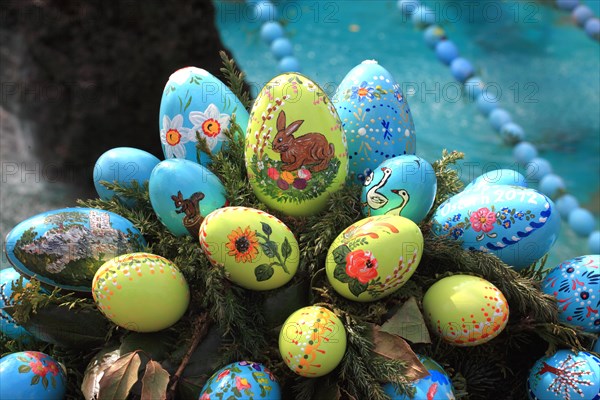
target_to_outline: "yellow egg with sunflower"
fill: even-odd
[[[297,270],[299,262],[299,249],[297,241],[289,228],[277,218],[263,211],[245,207],[226,207],[214,211],[206,216],[199,230],[200,243],[204,253],[213,265],[225,268],[229,279],[240,286],[252,290],[271,290],[282,286],[291,280]]]

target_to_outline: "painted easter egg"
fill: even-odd
[[[149,183],[149,195],[152,206],[160,221],[176,236],[191,235],[197,238],[199,228],[205,216],[215,210],[228,204],[225,195],[225,189],[218,177],[205,167],[188,160],[174,159],[169,159],[159,163],[152,172]]]
[[[131,187],[131,183],[135,180],[141,185],[147,182],[153,169],[160,161],[157,157],[145,151],[139,149],[127,147],[120,147],[108,150],[99,157],[95,164],[93,178],[95,188],[100,198],[104,200],[110,200],[115,196],[115,192],[107,188],[99,182],[104,181],[111,183],[116,183],[126,187]],[[116,196],[129,207],[133,207],[135,203],[134,199],[125,198],[121,196]]]
[[[46,354],[34,351],[24,351],[6,355],[0,359],[0,374],[1,378],[0,391],[0,398],[4,399],[35,400],[62,400],[66,392],[66,375],[61,365],[55,360]]]
[[[8,312],[3,308],[11,306],[12,284],[22,276],[13,268],[8,268],[0,270],[0,331],[9,338],[15,340],[29,341],[31,334],[25,329],[16,323],[16,322]],[[29,281],[25,278],[23,278],[23,285],[26,285]]]
[[[509,306],[503,294],[491,283],[479,277],[464,275],[454,275],[442,279],[438,281],[428,289],[423,298],[423,310],[430,327],[447,343],[458,346],[473,346],[485,343],[496,337],[506,326],[509,315]]]
[[[530,372],[527,382],[529,400],[549,400],[582,399],[598,400],[600,396],[600,359],[592,354],[583,351],[576,353],[569,350],[559,350],[551,356],[544,356],[536,362]]]
[[[246,136],[245,159],[250,183],[256,196],[269,207],[292,216],[306,216],[316,214],[324,209],[330,194],[340,189],[344,184],[347,173],[347,150],[345,138],[337,112],[325,93],[319,86],[308,78],[297,73],[286,73],[273,78],[261,91],[253,104]]]
[[[534,190],[517,186],[499,185],[485,185],[455,195],[440,205],[433,216],[433,232],[438,235],[446,235],[453,239],[461,241],[464,249],[488,252],[495,255],[507,264],[518,270],[525,268],[538,260],[546,254],[556,241],[560,230],[560,216],[554,207],[554,203],[546,196]]]
[[[225,84],[204,69],[193,67],[187,67],[178,70],[171,75],[164,89],[160,104],[159,119],[160,138],[165,158],[183,158],[206,165],[209,161],[208,156],[201,151],[199,160],[197,156],[196,145],[199,137],[203,138],[212,154],[219,152],[228,139],[223,132],[230,128],[231,119],[234,113],[236,122],[244,133],[248,122],[248,114],[241,102]]]
[[[507,185],[518,186],[526,188],[528,187],[527,181],[523,175],[517,171],[509,169],[498,169],[496,170],[488,171],[476,178],[467,185],[464,190],[477,189],[487,185]]]
[[[147,245],[141,234],[130,221],[114,213],[98,209],[84,208],[65,208],[39,214],[22,222],[10,231],[6,239],[6,253],[9,261],[19,273],[29,277],[34,277],[43,283],[71,291],[90,292],[92,280],[99,267],[106,261],[118,255],[142,250]]]
[[[416,399],[439,400],[444,400],[455,399],[452,383],[448,375],[440,364],[429,357],[417,354],[419,360],[426,368],[430,375],[411,383],[415,390],[414,396],[409,396],[403,393],[398,393],[392,383],[388,383],[384,385],[384,392],[389,396],[391,400],[409,400]]]
[[[277,380],[270,370],[260,363],[245,361],[241,361],[227,365],[213,374],[208,380],[204,386],[200,395],[199,400],[207,400],[215,398],[221,398],[225,399],[234,398],[277,400],[281,400],[281,391]]]
[[[566,261],[549,271],[542,284],[543,292],[556,297],[560,321],[568,325],[576,326],[589,333],[600,333],[600,255],[585,255]]]
[[[177,266],[168,260],[160,256],[148,253],[139,252],[118,256],[108,261],[101,266],[94,277],[92,288],[93,297],[99,310],[114,323],[126,329],[138,332],[154,332],[167,328],[177,322],[185,312],[188,306],[190,295],[187,283]]]
[[[291,314],[282,326],[279,337],[279,351],[285,363],[292,371],[301,376],[309,378],[323,376],[335,369],[341,361],[346,351],[346,331],[341,321],[333,312],[326,308],[318,306],[309,306],[300,309]]]
[[[437,179],[433,167],[425,160],[414,155],[403,155],[386,160],[367,176],[363,184],[361,199],[363,215],[369,216],[374,215],[400,215],[418,223],[426,216],[434,203],[437,187]]]
[[[342,122],[343,127],[348,143],[348,152],[350,175],[362,181],[381,163],[387,159],[392,158],[405,154],[416,154],[416,142],[415,129],[410,109],[407,100],[403,94],[400,86],[386,69],[373,60],[365,60],[346,75],[340,84],[334,97],[334,103]]]
[[[225,207],[210,213],[204,220],[200,228],[200,243],[205,254],[214,266],[224,267],[231,281],[247,289],[256,290],[270,290],[283,286],[292,279],[298,267],[299,261],[299,249],[297,241],[289,228],[277,218],[269,214],[259,210],[243,207]]]
[[[404,285],[415,271],[420,261],[423,250],[423,236],[418,226],[407,218],[395,215],[382,215],[362,219],[344,230],[333,242],[329,249],[326,260],[326,271],[329,282],[339,294],[351,300],[365,302],[378,300],[392,293]]]

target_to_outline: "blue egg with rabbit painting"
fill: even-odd
[[[389,214],[403,216],[418,224],[427,214],[434,203],[437,187],[437,180],[435,172],[429,162],[415,155],[402,155],[385,161],[368,173],[363,184],[361,199],[363,215],[368,216]]]

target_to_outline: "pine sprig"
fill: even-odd
[[[448,152],[445,148],[442,152],[442,158],[433,162],[432,166],[435,172],[437,181],[437,191],[434,203],[425,221],[429,221],[433,214],[442,203],[462,190],[464,186],[460,179],[459,173],[451,167],[464,157],[464,153],[456,151]]]
[[[220,51],[219,54],[223,63],[223,66],[220,70],[227,80],[228,86],[241,102],[248,111],[251,105],[250,95],[245,89],[245,81],[244,83],[245,74],[239,71],[234,60],[228,57],[225,51]]]

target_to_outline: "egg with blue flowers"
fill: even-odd
[[[415,396],[409,396],[403,393],[398,393],[393,384],[389,383],[385,384],[383,388],[385,393],[389,396],[391,400],[410,400],[415,399],[442,400],[455,399],[454,391],[451,380],[441,365],[429,357],[417,354],[419,360],[426,368],[430,375],[411,383],[415,390]]]
[[[363,215],[367,216],[376,215],[399,215],[407,218],[418,224],[427,214],[434,203],[437,187],[437,179],[434,169],[426,160],[414,155],[402,155],[385,161],[367,176],[363,185],[361,199]]]
[[[187,159],[205,165],[209,163],[209,157],[202,152],[197,155],[196,147],[199,137],[205,140],[208,148],[212,154],[218,153],[227,141],[224,131],[230,128],[231,119],[234,114],[236,122],[244,133],[248,122],[248,113],[241,102],[226,85],[207,71],[196,67],[187,67],[178,70],[171,75],[165,86],[160,103],[159,120],[160,139],[165,158]]]
[[[24,351],[6,355],[0,359],[0,374],[1,378],[0,391],[0,398],[5,399],[60,400],[64,398],[66,391],[66,374],[63,368],[58,362],[48,355],[40,352],[32,351]]]
[[[151,173],[153,169],[160,161],[157,157],[145,151],[139,149],[127,147],[121,147],[108,150],[99,157],[95,164],[93,177],[95,189],[102,200],[109,200],[116,196],[115,192],[105,187],[101,182],[117,183],[125,187],[131,187],[133,180],[142,185],[148,182]],[[129,207],[133,207],[135,203],[134,199],[125,198],[121,196],[116,197],[123,202]]]
[[[600,359],[593,354],[582,351],[576,353],[566,350],[559,350],[550,356],[545,356],[538,360],[531,369],[527,383],[528,397],[532,400],[546,400],[585,399],[598,400],[600,392]]]
[[[548,197],[532,189],[511,185],[483,185],[462,192],[448,199],[438,207],[432,218],[434,234],[459,241],[464,249],[488,252],[495,255],[508,265],[518,270],[525,268],[536,262],[546,254],[557,240],[560,229],[560,216],[553,203]]]
[[[198,237],[199,228],[205,216],[217,209],[228,205],[225,195],[225,189],[219,178],[208,169],[203,166],[188,160],[178,159],[168,159],[159,163],[152,172],[149,183],[149,195],[152,206],[160,221],[176,236],[190,235],[194,237]]]
[[[240,398],[247,399],[281,400],[281,391],[280,386],[272,372],[262,364],[249,361],[238,361],[230,364],[215,372],[208,380],[204,386],[200,395],[199,400]]]
[[[542,291],[556,298],[560,321],[568,325],[578,327],[589,333],[600,333],[600,254],[577,257],[566,261],[549,271],[542,284]]]
[[[416,154],[416,142],[415,129],[409,105],[399,85],[388,71],[374,60],[366,60],[354,68],[344,77],[337,90],[333,100],[341,120],[348,144],[348,154],[350,175],[362,182],[379,164],[388,159],[407,154]]]
[[[22,276],[13,268],[7,268],[0,271],[0,331],[9,338],[15,340],[20,340],[28,342],[31,336],[29,332],[17,324],[10,314],[4,310],[5,307],[9,307],[11,305],[10,300],[12,293],[12,285]],[[30,281],[23,277],[23,285],[26,285]]]

